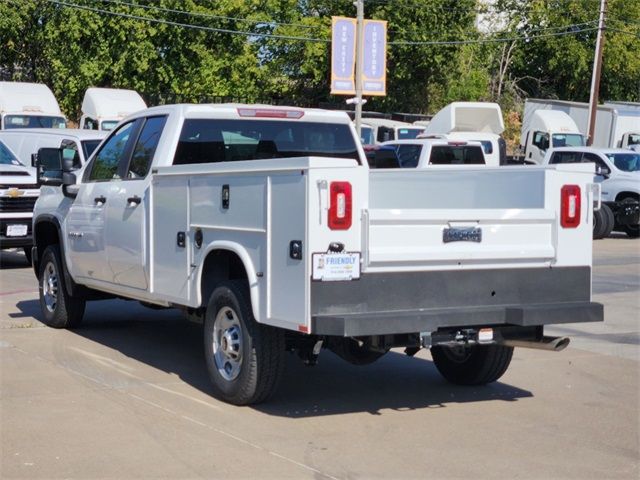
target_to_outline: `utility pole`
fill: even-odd
[[[362,81],[363,75],[363,58],[362,58],[364,38],[363,33],[364,7],[364,0],[356,0],[354,3],[357,9],[356,24],[356,56],[355,60],[356,66],[356,72],[355,87],[356,91],[355,102],[355,126],[357,134],[360,138],[361,132],[362,107],[363,101],[362,95],[363,93],[363,85]]]
[[[598,30],[595,52],[594,63],[591,86],[589,108],[590,108],[589,115],[588,132],[587,145],[591,146],[593,142],[596,120],[602,63],[602,57],[604,41],[604,37],[605,21],[607,5],[607,0],[601,0]]]

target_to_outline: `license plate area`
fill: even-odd
[[[350,252],[348,253],[314,253],[312,256],[312,279],[315,281],[346,281],[355,280],[360,278],[360,260],[361,256],[360,252]]]
[[[7,224],[6,235],[8,237],[23,237],[27,235],[28,231],[28,225],[24,224]]]

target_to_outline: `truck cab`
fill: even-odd
[[[19,82],[0,82],[0,130],[28,128],[66,128],[66,120],[59,107],[57,100],[49,88],[43,84]]]
[[[93,87],[86,90],[81,109],[82,115],[79,124],[81,129],[97,130],[104,131],[111,131],[122,119],[135,112],[148,108],[142,97],[136,91],[123,89],[99,88]]]
[[[397,166],[392,162],[385,165],[379,165],[374,162],[374,168],[416,168],[421,169],[441,165],[485,165],[486,162],[482,143],[475,141],[456,141],[444,139],[424,139],[418,138],[414,140],[400,140],[381,143],[378,152],[383,152],[388,149],[392,149],[397,160]]]
[[[535,110],[526,125],[523,122],[523,129],[521,135],[521,148],[524,152],[526,163],[542,164],[549,148],[570,147],[581,147],[585,145],[585,137],[578,129],[574,121],[565,113],[561,111],[549,110]]]

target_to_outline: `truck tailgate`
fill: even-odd
[[[366,224],[363,249],[365,270],[420,270],[458,268],[490,268],[514,266],[548,266],[558,263],[560,243],[570,241],[559,236],[560,189],[564,183],[580,184],[582,194],[582,205],[589,205],[590,191],[588,184],[591,177],[581,172],[573,174],[539,167],[459,168],[444,167],[425,170],[371,171],[369,207],[363,218]],[[590,227],[590,208],[584,208],[583,220],[577,230]],[[591,258],[589,250],[577,264],[588,264]]]

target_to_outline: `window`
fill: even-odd
[[[635,172],[640,171],[640,153],[611,153],[606,155],[614,164],[617,169],[627,172]]]
[[[582,152],[564,151],[562,152],[554,152],[550,161],[550,164],[557,164],[576,163],[580,163],[582,160]]]
[[[371,145],[375,144],[373,128],[366,126],[362,126],[361,129],[361,143],[364,145]]]
[[[65,150],[74,152],[73,160],[73,164],[74,168],[80,168],[82,165],[76,143],[72,140],[64,139],[61,143],[61,148]]]
[[[157,146],[166,121],[166,117],[152,117],[147,119],[135,145],[128,171],[127,178],[141,178],[146,176],[150,166]]]
[[[544,150],[548,149],[549,145],[549,138],[548,134],[541,132],[535,132],[534,135],[533,141],[533,145],[537,146],[540,150]]]
[[[393,129],[383,126],[379,126],[377,130],[377,141],[379,142],[383,142],[393,140],[395,140],[394,136],[394,132]]]
[[[396,145],[396,154],[401,168],[416,168],[418,165],[420,156],[422,149],[422,145],[405,144],[401,145]]]
[[[0,143],[0,164],[7,165],[24,166],[1,141]]]
[[[66,128],[66,121],[63,117],[32,115],[7,115],[4,119],[4,128],[8,129],[23,128]]]
[[[573,147],[577,147],[584,146],[584,137],[580,134],[553,134],[552,138],[553,148],[568,146]]]
[[[492,154],[493,152],[493,145],[491,141],[485,140],[472,140],[474,141],[478,141],[482,146],[483,150],[485,154]]]
[[[98,146],[100,144],[101,140],[86,140],[81,142],[85,160],[88,159]]]
[[[419,134],[423,133],[424,129],[420,128],[401,128],[397,130],[397,139],[416,139]]]
[[[176,151],[173,164],[177,165],[249,160],[310,156],[350,158],[360,161],[355,140],[348,125],[339,124],[312,123],[293,121],[254,120],[218,120],[190,119],[185,121]]]
[[[481,146],[463,146],[437,145],[432,147],[429,164],[440,165],[480,164],[485,164],[485,161]]]
[[[125,152],[129,138],[133,130],[134,122],[129,122],[112,134],[93,159],[89,180],[92,181],[119,179],[118,170],[119,163]]]
[[[633,145],[640,144],[640,134],[629,134],[628,140],[628,144],[629,146]]]

